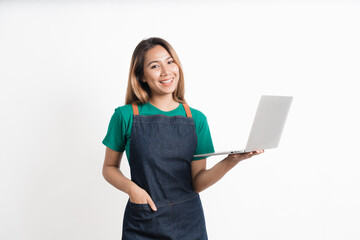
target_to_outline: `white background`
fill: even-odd
[[[0,239],[9,240],[120,239],[123,213],[128,196],[105,181],[101,173],[105,148],[101,142],[105,136],[110,118],[115,108],[123,105],[131,54],[138,42],[145,38],[156,36],[164,38],[172,44],[181,59],[185,74],[187,100],[191,106],[202,111],[207,116],[216,150],[227,150],[245,146],[260,94],[293,95],[294,99],[279,148],[267,151],[262,155],[240,163],[215,184],[201,193],[210,240],[237,239],[313,240],[318,239],[360,239],[359,145],[359,109],[358,82],[360,78],[360,6],[358,1],[307,1],[303,2],[267,1],[209,1],[135,1],[131,2],[115,1],[0,1],[0,120],[0,192]],[[223,156],[208,158],[208,168],[222,160]],[[130,178],[127,159],[123,158],[121,169]]]

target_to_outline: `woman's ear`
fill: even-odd
[[[139,82],[142,83],[146,83],[145,79],[144,78],[143,76],[140,80],[139,77],[136,77]]]

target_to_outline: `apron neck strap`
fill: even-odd
[[[183,106],[186,112],[187,117],[192,117],[192,115],[189,107],[188,104],[184,103],[183,102]]]
[[[139,112],[137,103],[133,102],[132,105],[133,111],[133,115],[139,115]]]
[[[189,107],[188,104],[184,103],[183,102],[183,106],[185,110],[187,118],[188,117],[192,117],[192,115]],[[137,103],[133,102],[135,103],[132,103],[133,113],[133,115],[139,115],[139,111]]]

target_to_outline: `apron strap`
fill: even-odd
[[[133,102],[132,105],[133,111],[133,115],[139,115],[139,112],[137,103]]]
[[[183,106],[186,112],[187,117],[192,117],[192,115],[189,107],[188,104],[184,103],[183,102]]]

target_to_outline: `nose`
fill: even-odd
[[[171,75],[171,72],[165,64],[162,68],[161,76],[164,76]]]

